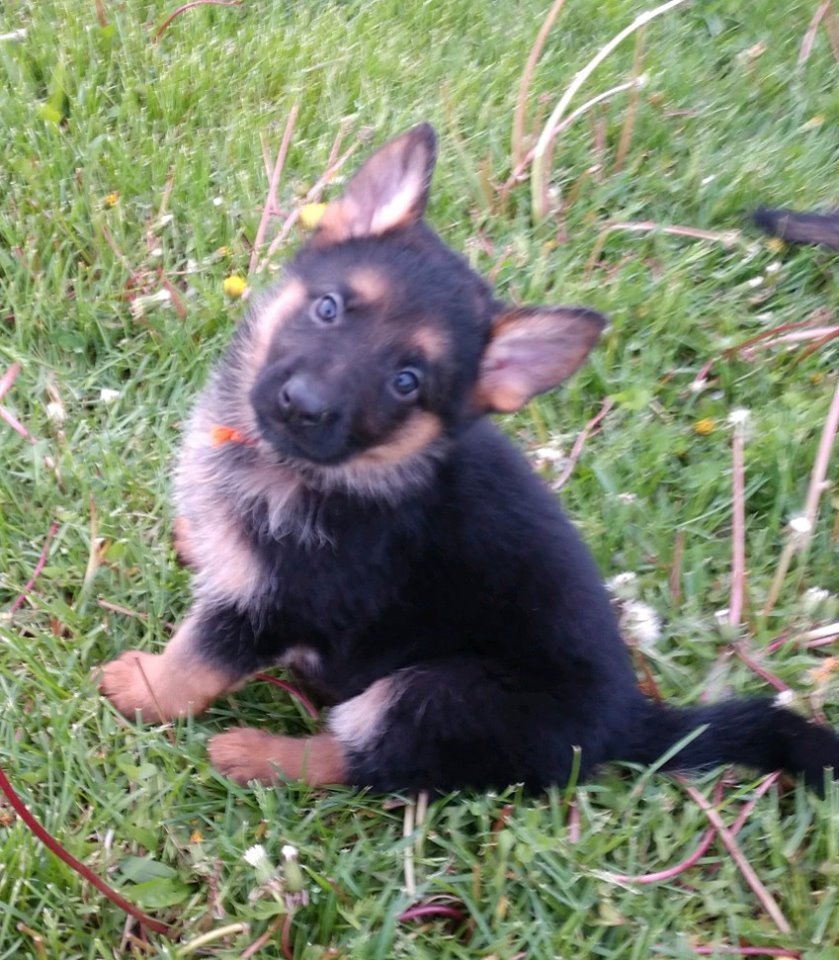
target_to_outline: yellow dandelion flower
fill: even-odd
[[[306,203],[300,209],[299,216],[301,224],[307,229],[314,229],[318,224],[326,208],[326,204],[322,203]]]
[[[771,252],[777,254],[783,252],[786,247],[786,245],[782,238],[774,237],[766,240],[765,243],[766,248]]]
[[[706,436],[710,434],[714,431],[716,425],[714,419],[709,417],[705,417],[695,422],[694,427],[694,432],[701,436]]]
[[[119,193],[116,191],[112,191],[105,196],[104,201],[105,206],[109,208],[116,206],[119,201]]]
[[[201,832],[196,829],[191,833],[190,838],[190,843],[199,843],[203,842],[203,838]]]
[[[247,281],[242,277],[238,275],[232,275],[225,278],[223,285],[224,294],[232,298],[241,298],[247,288]]]

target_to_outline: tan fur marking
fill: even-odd
[[[385,442],[362,452],[351,459],[348,465],[350,470],[367,467],[379,467],[404,461],[419,453],[441,435],[442,425],[438,417],[427,411],[417,411],[410,416]]]
[[[214,767],[225,776],[241,784],[254,780],[266,783],[288,780],[300,780],[312,786],[346,783],[346,760],[343,748],[333,736],[327,733],[307,738],[295,738],[276,735],[254,728],[241,728],[226,731],[212,738],[208,745],[209,758]]]
[[[162,653],[157,655],[135,650],[126,651],[119,658],[104,665],[98,678],[99,689],[123,715],[133,720],[139,711],[144,722],[158,722],[189,714],[198,715],[218,696],[240,685],[240,680],[206,663],[195,650],[197,615],[191,614],[182,624]]]
[[[254,348],[250,363],[253,370],[260,370],[265,363],[274,333],[292,316],[306,304],[308,298],[304,284],[298,279],[293,277],[282,286],[274,298],[259,305],[257,316],[254,323]]]
[[[433,327],[421,326],[413,333],[410,341],[411,345],[418,349],[429,359],[433,361],[438,361],[444,356],[448,349],[448,342],[441,330]]]
[[[376,681],[361,694],[333,708],[330,713],[328,727],[339,742],[353,750],[363,750],[374,740],[380,729],[382,718],[392,704],[398,698],[400,685],[396,677],[390,676]]]
[[[225,514],[223,505],[219,503],[218,509],[212,517],[205,517],[203,523],[192,525],[191,553],[196,571],[196,586],[198,596],[209,601],[247,602],[258,590],[262,582],[263,572],[257,556],[243,539],[237,521]]]
[[[300,676],[308,676],[319,673],[322,665],[321,657],[313,648],[303,645],[297,645],[289,648],[278,661],[281,666],[291,669]]]
[[[173,532],[172,537],[174,549],[178,560],[181,565],[186,567],[193,568],[196,566],[196,560],[190,534],[190,524],[186,517],[182,516],[177,516],[173,523]]]
[[[361,267],[353,270],[348,276],[349,286],[366,304],[376,304],[386,300],[391,295],[391,287],[385,275],[380,271],[370,267]]]

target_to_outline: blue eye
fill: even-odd
[[[316,319],[325,324],[330,324],[335,322],[338,318],[342,308],[342,300],[339,294],[327,294],[321,297],[314,303],[313,308],[314,315]]]
[[[396,373],[391,382],[392,388],[399,397],[404,398],[409,398],[418,392],[420,385],[420,377],[418,372],[411,368],[406,368]]]

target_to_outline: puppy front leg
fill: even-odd
[[[102,667],[98,681],[99,690],[110,700],[119,712],[132,720],[139,712],[144,722],[158,722],[189,714],[198,715],[217,697],[242,685],[252,671],[249,663],[239,667],[235,661],[213,655],[218,646],[215,642],[211,653],[206,641],[213,628],[213,614],[193,608],[160,655],[131,649]]]

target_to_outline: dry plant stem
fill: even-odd
[[[275,920],[255,941],[242,952],[239,960],[248,960],[259,952],[269,941],[284,923],[286,915],[280,915]]]
[[[569,479],[580,456],[584,445],[589,436],[598,426],[614,405],[614,398],[607,398],[602,404],[599,412],[585,426],[576,439],[562,473],[552,486],[557,491],[561,489]]]
[[[248,273],[253,273],[259,260],[260,250],[262,246],[270,217],[277,204],[277,190],[280,180],[290,144],[299,109],[299,104],[294,104],[289,113],[279,151],[271,175],[268,193],[257,230],[249,264]]]
[[[781,679],[762,666],[750,656],[743,642],[738,642],[733,645],[736,654],[754,673],[762,678],[774,688],[780,692],[785,692],[791,689],[788,685],[784,683]]]
[[[540,135],[535,148],[531,176],[532,215],[535,221],[541,221],[548,215],[548,186],[549,168],[546,164],[546,157],[556,136],[558,128],[572,99],[588,78],[595,70],[624,39],[657,17],[688,1],[686,0],[668,0],[668,2],[642,13],[627,27],[610,40],[575,76],[556,106]]]
[[[13,385],[20,372],[21,368],[19,363],[13,363],[7,370],[0,379],[0,401],[3,397]]]
[[[282,926],[281,939],[281,949],[285,960],[294,960],[294,954],[291,942],[291,933],[293,921],[293,913],[287,913],[284,918]]]
[[[644,42],[646,30],[642,27],[636,38],[636,45],[630,81],[631,85],[626,115],[619,139],[613,170],[613,174],[619,172],[623,167],[631,144],[640,93],[640,84],[639,79],[641,75],[643,62]]]
[[[104,5],[104,0],[95,0],[95,3],[97,18],[100,28],[105,29],[108,25]]]
[[[839,380],[837,383],[821,436],[805,502],[804,516],[809,525],[809,529],[797,539],[789,535],[780,556],[779,564],[772,582],[766,602],[761,613],[763,617],[768,617],[776,603],[795,552],[804,553],[809,546],[818,511],[819,502],[822,494],[827,487],[826,476],[833,445],[839,426]]]
[[[653,221],[638,221],[636,222],[618,222],[607,224],[599,234],[585,267],[584,278],[588,279],[601,253],[606,240],[612,232],[621,231],[646,232],[659,232],[664,234],[682,236],[694,239],[720,243],[727,247],[732,246],[741,241],[741,234],[738,230],[720,232],[710,231],[678,225],[665,226]]]
[[[697,946],[691,948],[694,954],[701,956],[715,956],[720,954],[740,956],[771,957],[787,958],[787,960],[799,960],[802,956],[801,951],[793,949],[770,947],[720,945],[716,946]]]
[[[802,41],[797,62],[799,66],[805,64],[809,58],[814,44],[818,29],[824,19],[831,10],[832,0],[823,0],[817,8],[809,24]]]
[[[242,0],[191,0],[191,1],[179,7],[170,14],[164,21],[155,33],[153,40],[154,44],[159,41],[172,21],[185,12],[193,8],[203,5],[236,6],[241,5]]]
[[[413,844],[406,844],[403,853],[405,891],[411,899],[416,898],[416,884],[414,850]],[[409,799],[404,808],[403,821],[403,839],[408,839],[413,834],[415,826],[416,800]]]
[[[9,782],[2,768],[0,768],[0,789],[5,795],[13,809],[28,828],[50,851],[84,879],[90,883],[110,900],[142,925],[159,934],[167,935],[171,932],[168,925],[152,918],[124,898],[87,867],[61,846],[35,818],[28,810]]]
[[[314,719],[319,719],[319,711],[305,694],[293,685],[288,682],[264,673],[260,673],[255,675],[254,679],[267,682],[285,691],[298,700],[309,715]]]
[[[531,50],[521,78],[516,106],[514,113],[511,138],[511,169],[515,170],[523,164],[525,151],[524,144],[526,112],[527,100],[532,77],[548,36],[562,9],[566,0],[555,0],[544,20]]]
[[[317,201],[332,178],[352,155],[361,143],[356,142],[332,165],[326,171],[305,196],[301,205]],[[259,264],[258,273],[267,267],[268,262],[289,234],[299,218],[300,210],[299,205],[287,218],[278,234],[270,244],[264,258]]]
[[[245,922],[237,922],[220,927],[212,929],[179,947],[176,952],[177,957],[187,956],[197,952],[208,945],[231,935],[249,932],[249,924]]]
[[[733,510],[731,595],[730,599],[728,621],[730,625],[737,627],[741,625],[745,598],[746,580],[745,521],[745,478],[744,455],[746,428],[745,422],[736,422],[733,427],[732,448],[732,506]]]
[[[787,934],[791,933],[791,927],[774,899],[759,878],[743,853],[730,830],[724,824],[719,813],[700,792],[689,784],[682,782],[683,788],[694,801],[703,811],[712,825],[716,828],[718,835],[745,879],[764,909],[781,932]]]
[[[47,560],[50,546],[58,528],[57,522],[53,521],[50,526],[45,542],[35,568],[32,575],[26,584],[23,590],[14,601],[9,609],[9,614],[14,614],[22,604],[32,589],[36,581],[42,572]]]

